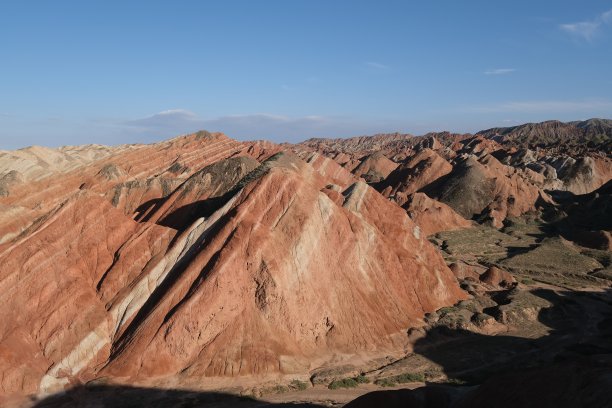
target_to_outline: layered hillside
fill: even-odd
[[[590,120],[570,122],[550,121],[538,123],[530,123],[512,127],[494,128],[477,132],[485,137],[507,144],[511,144],[533,148],[537,147],[544,148],[596,148],[609,151],[612,146],[612,120],[602,119],[588,119]]]
[[[379,386],[379,390],[357,385],[366,394],[345,405],[350,407],[393,406],[427,407],[492,406],[608,406],[611,399],[608,374],[612,353],[609,338],[612,286],[612,237],[610,197],[612,178],[609,120],[591,120],[571,123],[549,122],[485,131],[473,136],[431,135],[413,140],[408,147],[381,151],[385,157],[397,163],[396,169],[380,180],[369,180],[358,171],[360,163],[347,167],[405,210],[410,217],[440,250],[461,285],[470,295],[469,299],[426,316],[427,327],[412,330],[416,342],[413,351],[400,360],[351,379],[364,383],[369,381]],[[350,141],[351,154],[365,163],[372,154],[365,142],[363,155]],[[341,142],[335,141],[324,148],[329,149]],[[333,158],[337,153],[333,150],[327,153]]]
[[[390,134],[381,134],[341,139],[309,139],[299,144],[300,148],[315,150],[325,154],[334,155],[340,153],[359,157],[379,151],[389,157],[399,153],[400,151],[419,146],[433,148],[433,139],[444,146],[451,147],[456,143],[475,135],[498,142],[503,145],[530,148],[550,149],[557,152],[565,150],[566,152],[605,151],[610,152],[612,145],[612,120],[593,118],[583,121],[563,122],[554,120],[537,123],[530,123],[509,127],[500,127],[481,130],[472,134],[461,134],[446,132],[432,132],[422,136],[396,133]]]
[[[213,394],[191,394],[215,389],[261,396],[312,388],[310,397],[286,396],[286,401],[312,401],[340,405],[321,392],[349,386],[368,390],[406,383],[459,381],[474,385],[469,393],[446,386],[396,394],[420,402],[441,398],[449,404],[491,394],[487,384],[516,384],[517,378],[493,377],[503,371],[539,367],[545,372],[564,358],[581,368],[574,356],[612,356],[606,335],[612,272],[610,209],[612,159],[604,144],[564,142],[579,134],[607,134],[607,120],[562,124],[538,124],[471,135],[433,133],[420,137],[396,134],[346,139],[313,139],[297,145],[278,145],[268,141],[240,142],[219,133],[200,132],[152,144],[108,147],[95,145],[54,149],[34,147],[0,154],[0,314],[0,406],[14,396],[25,406],[48,407],[97,406],[140,389],[160,407],[188,405]],[[180,402],[169,399],[169,389],[190,389]],[[263,406],[249,399],[244,406]],[[361,400],[378,402],[376,394]]]
[[[317,154],[304,154],[304,160],[271,144],[237,142],[219,134],[199,133],[156,144],[112,148],[112,153],[73,168],[50,169],[46,178],[24,174],[2,199],[0,262],[0,313],[10,317],[0,322],[0,389],[3,394],[29,394],[54,392],[98,378],[124,383],[196,385],[205,388],[298,376],[308,377],[316,370],[401,355],[409,345],[406,329],[423,324],[424,314],[466,298],[445,262],[407,213],[332,160]]]
[[[565,123],[552,121],[506,128],[489,129],[475,134],[430,133],[422,137],[395,134],[345,139],[311,139],[292,147],[296,152],[315,151],[328,156],[401,206],[412,199],[414,193],[423,193],[440,204],[445,204],[465,219],[501,227],[506,219],[541,210],[543,203],[552,203],[551,192],[566,191],[575,194],[587,194],[599,188],[612,178],[611,133],[609,120],[591,119],[586,121]]]

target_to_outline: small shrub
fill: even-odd
[[[359,384],[365,384],[370,383],[370,379],[365,376],[365,375],[362,374],[354,378],[354,380]]]
[[[454,378],[448,378],[446,382],[447,384],[458,385],[462,385],[466,384],[466,381],[460,379]]]
[[[406,373],[395,376],[394,380],[398,383],[422,382],[425,381],[425,376],[421,373]]]
[[[535,283],[536,282],[529,278],[522,278],[520,282],[525,285],[531,285]]]
[[[437,313],[441,315],[444,315],[455,312],[458,309],[453,306],[448,306],[450,307],[444,307],[438,310]]]
[[[307,383],[296,379],[296,380],[291,381],[290,386],[293,389],[300,390],[304,390],[308,388],[308,384]]]
[[[391,378],[385,378],[383,379],[379,379],[375,381],[375,384],[382,387],[392,387],[397,385],[396,381],[395,383]]]
[[[391,387],[400,384],[415,382],[425,382],[425,375],[422,373],[404,373],[397,375],[381,379],[375,381],[375,384],[384,387]]]
[[[440,369],[432,368],[433,369],[429,369],[422,373],[424,374],[425,379],[429,380],[434,379],[440,377],[442,373]]]
[[[353,378],[344,378],[346,379],[336,380],[332,381],[328,386],[329,389],[350,388],[354,388],[358,386],[358,382]]]
[[[460,308],[467,310],[473,313],[477,313],[481,310],[475,302],[471,300],[467,300],[469,301],[461,301],[459,304]]]
[[[289,391],[288,387],[281,385],[277,385],[272,388],[272,392],[278,394],[285,393]]]

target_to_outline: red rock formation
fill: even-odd
[[[480,277],[480,281],[492,286],[511,287],[516,283],[515,278],[509,273],[494,266],[492,266],[485,271]]]
[[[79,372],[104,361],[110,349],[108,340],[112,326],[105,304],[105,294],[108,290],[113,293],[123,288],[141,273],[148,261],[166,247],[172,234],[169,230],[159,226],[135,223],[96,195],[83,192],[76,194],[50,213],[25,235],[13,242],[0,253],[0,311],[5,316],[12,316],[0,320],[0,365],[3,369],[0,392],[35,392],[45,387],[45,375],[62,376],[61,384],[66,384]],[[90,359],[84,366],[78,362],[85,353]],[[112,271],[113,275],[112,283],[107,279]]]
[[[558,168],[559,177],[563,183],[563,189],[571,192],[575,194],[586,194],[591,192],[602,186],[612,178],[612,160],[606,157],[590,156],[585,156],[575,160],[571,160],[569,164]]]
[[[3,233],[10,234],[0,248],[0,314],[13,317],[0,321],[0,367],[12,367],[0,380],[0,392],[51,392],[76,382],[104,376],[114,381],[150,382],[161,376],[185,384],[206,377],[262,377],[305,374],[325,364],[340,364],[349,358],[370,359],[403,351],[407,343],[406,327],[419,325],[424,314],[466,297],[439,254],[401,208],[389,201],[332,160],[311,154],[308,164],[290,154],[274,155],[261,165],[247,157],[225,158],[244,151],[230,139],[193,136],[150,148],[152,170],[143,162],[110,166],[101,162],[81,170],[90,184],[79,192],[77,173],[68,172],[62,179],[37,192],[22,186],[3,199],[16,221],[1,217]],[[125,185],[127,178],[155,180],[163,178],[192,176],[169,194],[135,221],[123,214],[134,205],[119,204],[140,190]],[[206,150],[206,159],[165,152],[204,142],[219,148]],[[120,197],[117,210],[107,201],[117,186],[128,191]],[[183,212],[185,206],[206,202],[206,211]],[[194,174],[194,164],[216,161]],[[155,225],[151,221],[169,224],[176,229]],[[175,224],[171,215],[183,214]],[[134,148],[120,156],[130,158]],[[14,205],[23,202],[33,209]]]
[[[481,157],[485,155],[490,154],[502,149],[501,145],[495,141],[490,139],[487,139],[481,136],[474,136],[462,140],[457,143],[455,150],[459,153],[463,153],[475,155]]]
[[[349,171],[336,163],[336,162],[324,156],[317,153],[306,153],[299,156],[313,167],[316,171],[329,180],[329,182],[336,184],[342,187],[346,187],[358,180]]]
[[[476,281],[480,280],[480,274],[472,266],[462,262],[456,262],[449,265],[450,270],[451,270],[457,279],[461,280],[466,279]]]
[[[482,221],[487,221],[496,227],[501,227],[505,218],[509,216],[518,216],[535,209],[535,204],[543,193],[534,185],[526,181],[520,170],[502,164],[491,155],[486,155],[479,159],[469,156],[455,166],[452,172],[422,190],[430,196],[447,204],[465,218],[477,218]]]
[[[4,205],[0,204],[0,253],[5,243],[8,243],[24,232],[28,227],[32,225],[35,221],[34,211],[24,207]]]
[[[398,165],[398,164],[390,160],[381,153],[377,151],[376,153],[369,155],[362,159],[360,163],[352,172],[355,176],[364,178],[368,183],[378,182],[386,178]]]
[[[248,185],[213,216],[221,221],[198,231],[209,242],[192,259],[178,281],[137,328],[126,327],[110,363],[102,374],[115,376],[126,375],[141,379],[159,375],[213,376],[218,377],[281,374],[293,374],[307,371],[313,361],[325,361],[340,353],[346,354],[388,352],[401,345],[406,339],[402,333],[408,325],[417,323],[423,314],[443,304],[449,304],[464,296],[454,282],[454,278],[439,256],[401,209],[389,202],[363,183],[354,184],[347,192],[343,205],[339,206],[318,190],[322,187],[318,178],[289,166],[271,167],[267,174]]]
[[[257,140],[259,141],[245,142],[242,143],[244,147],[240,155],[247,155],[252,157],[258,161],[263,161],[267,159],[273,155],[279,152],[284,150],[282,146],[265,140]]]
[[[112,203],[131,216],[145,204],[168,195],[194,172],[211,163],[239,154],[245,150],[245,145],[218,133],[199,132],[191,135],[179,137],[160,143],[148,145],[133,145],[119,146],[108,153],[108,148],[97,146],[85,148],[70,148],[73,154],[92,156],[96,159],[86,165],[81,164],[77,168],[59,169],[52,169],[43,177],[12,185],[5,197],[0,196],[0,204],[23,207],[31,210],[33,219],[41,217],[76,192],[84,189],[103,195]],[[89,149],[102,150],[103,154],[91,153]],[[16,164],[4,164],[0,163],[8,169]],[[76,157],[71,162],[84,161]],[[14,235],[18,230],[6,232]]]
[[[439,232],[471,227],[472,223],[459,215],[449,206],[438,201],[432,199],[423,193],[414,193],[408,197],[407,201],[403,206],[412,220],[421,228],[422,233],[428,236]]]
[[[407,200],[409,195],[419,190],[437,180],[441,177],[451,172],[453,166],[434,151],[426,148],[422,150],[395,169],[385,180],[377,186],[384,196],[393,198],[399,205],[403,205]]]
[[[442,157],[453,164],[460,164],[468,155],[480,160],[492,155],[515,170],[524,181],[542,190],[566,190],[576,194],[584,194],[595,190],[612,178],[612,161],[609,156],[612,132],[609,120],[591,119],[586,121],[564,123],[553,121],[482,131],[475,135],[466,134],[462,135],[445,132],[429,133],[423,137],[395,134],[380,135],[343,139],[312,139],[292,147],[298,151],[315,151],[334,159],[351,171],[355,170],[363,158],[376,152],[381,153],[397,162],[401,161],[426,148],[432,148]],[[395,177],[401,166],[380,184],[380,191],[395,198],[401,205],[405,199],[405,194],[394,195],[392,191],[398,187],[399,182]],[[481,217],[498,226],[505,216],[505,203],[497,203]],[[508,216],[525,211],[511,208]],[[526,184],[515,179],[514,184]],[[532,205],[533,201],[529,199],[527,205]]]
[[[218,201],[223,200],[223,196],[230,192],[238,182],[258,167],[260,163],[251,157],[238,156],[220,161],[207,166],[195,173],[168,196],[143,212],[142,219],[181,230],[187,227],[196,219],[203,216],[208,216],[219,207]]]
[[[564,123],[554,120],[537,123],[529,123],[512,127],[490,129],[479,132],[483,136],[505,144],[517,146],[562,149],[577,149],[598,148],[604,151],[606,146],[610,146],[610,141],[612,137],[612,121],[604,119],[590,119],[585,121]]]

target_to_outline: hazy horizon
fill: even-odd
[[[197,129],[192,131],[173,135],[154,137],[149,137],[150,140],[142,141],[118,143],[100,143],[93,141],[76,144],[53,144],[48,140],[49,143],[40,143],[23,146],[5,148],[0,145],[0,150],[17,150],[35,146],[40,146],[52,148],[56,148],[60,147],[91,144],[96,145],[105,145],[142,144],[153,144],[178,137],[187,136],[202,131],[207,131],[213,133],[223,133],[227,136],[234,139],[243,141],[272,140],[268,138],[237,138],[222,131],[206,129]],[[423,137],[430,133],[437,133],[448,132],[452,134],[478,134],[478,132],[492,129],[490,128],[485,128],[472,131],[460,132],[447,129],[433,130],[421,133],[403,132],[398,131],[378,132],[367,134],[358,134],[342,136],[315,136],[303,139],[291,141],[287,140],[274,140],[275,143],[298,143],[317,138],[342,139],[374,136],[382,134],[396,134],[409,135],[417,137]],[[586,118],[580,119],[564,121],[565,123],[583,121],[594,119],[601,120],[612,120],[607,118]],[[527,122],[509,126],[499,126],[506,127],[518,126],[531,123],[542,123],[540,122]],[[541,122],[554,121],[558,119],[549,119]]]
[[[185,1],[171,4],[158,1],[86,3],[71,1],[32,4],[14,3],[3,5],[0,20],[3,62],[0,72],[0,149],[14,149],[31,145],[55,146],[94,143],[100,144],[149,143],[202,129],[219,131],[239,140],[267,139],[277,142],[295,142],[315,137],[345,137],[396,132],[420,135],[433,131],[473,133],[483,129],[550,120],[570,121],[612,116],[612,62],[612,6],[595,2],[549,1],[496,4],[479,0],[465,4],[449,1],[425,4],[391,1],[376,4],[363,1],[313,1],[252,3],[247,1],[229,1],[222,4]]]

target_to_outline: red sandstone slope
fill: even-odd
[[[253,149],[254,144],[237,142],[220,133],[199,132],[191,135],[179,137],[155,144],[120,146],[87,165],[65,170],[48,171],[44,177],[12,184],[1,203],[10,205],[17,204],[25,207],[46,210],[53,207],[74,192],[84,189],[106,194],[114,202],[123,202],[125,194],[129,197],[132,189],[139,189],[135,202],[126,209],[128,213],[132,212],[136,203],[140,204],[147,200],[160,197],[169,193],[192,174],[207,165],[235,155],[248,155],[249,150],[258,155],[262,155],[261,149]],[[4,168],[17,165],[10,162]]]
[[[559,190],[580,194],[590,193],[603,185],[612,178],[612,159],[609,148],[610,142],[609,121],[594,119],[589,121],[564,124],[549,122],[479,132],[476,136],[453,134],[446,132],[428,134],[422,137],[394,134],[342,139],[311,139],[291,147],[297,152],[315,151],[332,159],[345,168],[358,174],[362,173],[360,166],[362,162],[367,164],[369,155],[384,154],[399,166],[382,180],[378,177],[366,179],[381,192],[401,205],[405,203],[409,195],[417,191],[422,191],[448,205],[462,216],[500,227],[505,219],[540,209],[543,202],[553,204],[549,196],[550,191]],[[583,144],[575,143],[585,135],[589,136]]]
[[[406,329],[419,323],[424,314],[465,297],[443,260],[404,211],[331,160],[314,154],[307,157],[309,164],[289,154],[276,155],[259,166],[255,160],[246,157],[226,158],[252,150],[260,158],[268,154],[223,137],[184,138],[147,147],[150,169],[145,158],[130,165],[135,148],[88,167],[36,182],[40,190],[22,184],[0,200],[17,218],[1,217],[4,241],[0,249],[0,313],[11,317],[0,322],[1,393],[49,392],[103,375],[114,381],[150,382],[160,377],[206,386],[206,377],[234,377],[304,375],[321,366],[339,364],[349,358],[369,359],[402,351],[407,344]],[[157,200],[148,212],[140,213],[133,204],[145,200]],[[181,187],[145,180],[178,179]],[[150,187],[163,191],[148,195],[140,194]],[[183,215],[178,223],[167,222],[176,213]],[[180,211],[196,203],[197,211]],[[146,182],[130,186],[130,178]],[[212,163],[199,171],[193,166]],[[155,226],[154,221],[174,227]],[[125,191],[114,199],[116,190]]]
[[[402,347],[406,341],[405,328],[418,322],[423,313],[463,297],[442,259],[403,212],[363,183],[353,184],[341,207],[319,191],[323,187],[317,177],[284,166],[273,168],[259,179],[247,185],[214,216],[220,220],[207,229],[197,230],[209,242],[194,256],[178,281],[138,327],[127,328],[105,373],[116,376],[132,376],[142,379],[155,375],[224,376],[304,373],[340,353],[349,355],[387,353]]]
[[[105,307],[106,278],[111,271],[118,275],[109,291],[114,293],[140,274],[148,261],[167,246],[172,234],[170,230],[159,226],[135,223],[97,196],[82,192],[74,195],[51,212],[27,234],[13,242],[0,253],[0,310],[4,317],[0,322],[0,365],[3,371],[0,388],[4,392],[34,392],[39,390],[43,376],[48,372],[53,372],[59,361],[70,361],[59,368],[67,378],[73,370],[79,371],[89,366],[78,367],[78,355],[85,348],[93,352],[91,367],[104,361],[104,353],[108,354],[108,347],[97,341],[99,337],[108,337],[111,325],[108,311]],[[80,350],[74,355],[70,355],[69,350]]]
[[[426,148],[416,154],[403,163],[392,172],[388,176],[385,180],[376,186],[381,191],[384,196],[393,198],[399,205],[403,205],[407,201],[407,196],[415,192],[432,183],[452,171],[453,166],[433,150]]]
[[[472,222],[462,217],[458,214],[449,206],[436,200],[431,199],[425,193],[415,193],[407,197],[407,201],[403,206],[412,220],[420,227],[422,232],[427,236],[434,234],[441,231],[447,231],[472,227]]]
[[[249,173],[257,168],[260,163],[251,157],[240,156],[219,161],[207,166],[195,173],[167,197],[159,200],[149,208],[143,208],[142,219],[168,226],[179,230],[183,230],[199,217],[208,216],[214,211],[216,203],[229,193],[234,186]]]
[[[490,155],[486,155],[477,160],[474,156],[469,156],[456,164],[452,172],[423,189],[427,195],[447,204],[465,218],[473,218],[488,222],[497,227],[501,227],[504,219],[509,216],[518,216],[535,209],[536,201],[544,194],[534,185],[530,183],[521,175],[521,171],[502,164]]]
[[[3,185],[0,179],[0,204],[13,213],[28,213],[28,217],[18,222],[8,219],[4,222],[0,214],[0,246],[8,236],[15,237],[39,218],[78,191],[87,190],[103,195],[111,204],[130,216],[140,216],[160,199],[167,196],[197,171],[208,165],[233,156],[247,156],[265,158],[277,151],[280,147],[268,142],[237,142],[220,133],[200,132],[149,145],[128,145],[111,148],[103,146],[85,146],[81,148],[61,148],[62,158],[67,155],[71,159],[63,161],[80,165],[50,167],[43,164],[56,158],[57,153],[52,149],[44,149],[46,161],[38,160],[36,165],[13,160],[11,154],[5,162],[6,155],[0,155],[0,168],[10,172],[0,178],[21,170],[26,174],[32,174],[31,179],[24,177]],[[91,160],[85,165],[83,156]],[[40,169],[47,170],[42,178]],[[30,169],[27,173],[21,168]]]
[[[364,178],[368,183],[380,181],[388,177],[391,172],[397,168],[398,164],[390,160],[381,153],[377,151],[376,153],[366,156],[353,171],[356,176]]]

